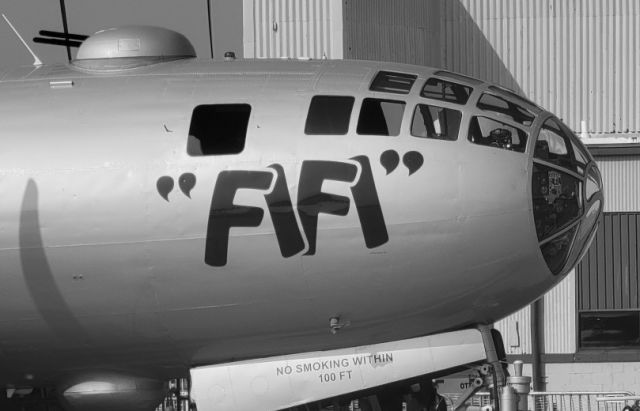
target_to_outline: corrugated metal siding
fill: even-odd
[[[566,278],[544,296],[544,345],[545,353],[558,354],[572,354],[576,352],[576,336],[575,332],[576,322],[575,309],[576,311],[575,292],[575,270],[572,270]]]
[[[588,252],[577,267],[578,277],[577,288],[578,310],[603,310],[640,309],[640,249],[640,212],[635,213],[605,213],[599,225],[597,234]]]
[[[563,281],[545,295],[543,300],[544,308],[544,326],[543,330],[544,340],[544,353],[557,354],[576,353],[575,316],[575,272],[571,271]],[[505,318],[494,325],[502,334],[507,354],[512,355],[531,354],[531,305]]]
[[[581,131],[581,120],[586,121],[587,129],[591,134],[640,134],[640,43],[640,1],[634,0],[345,0],[345,54],[347,58],[385,60],[438,66],[502,84],[522,93],[559,116],[574,130]]]
[[[531,329],[530,322],[531,310],[529,305],[521,310],[495,323],[494,327],[501,332],[503,339],[506,353],[510,355],[531,354]]]
[[[640,156],[618,156],[614,157],[600,157],[596,158],[603,180],[605,205],[603,210],[613,212],[633,212],[640,211]]]
[[[390,61],[431,66],[439,66],[440,44],[439,38],[440,30],[440,21],[439,2],[431,0],[405,0],[401,1],[379,0],[344,0],[344,27],[345,57],[352,59]]]
[[[574,130],[580,130],[580,121],[585,119],[590,133],[640,133],[640,4],[637,0],[440,0],[442,16],[442,63],[445,68],[499,83],[522,92],[534,101],[558,115]]]
[[[343,57],[342,7],[341,0],[244,0],[245,56],[260,58],[301,57],[307,57],[315,59]]]

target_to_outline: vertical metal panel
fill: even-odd
[[[439,55],[440,14],[438,10],[439,2],[432,0],[404,0],[400,1],[380,0],[344,0],[344,25],[345,57],[352,59],[379,60],[434,66],[440,66]]]
[[[640,243],[638,235],[640,235],[640,219],[637,215],[634,222],[634,219],[630,219],[628,227],[629,227],[629,238],[630,242],[629,247],[629,273],[630,307],[636,307],[640,306],[640,283],[639,279],[640,275],[639,257],[640,249]]]
[[[531,354],[531,310],[529,305],[521,310],[516,312],[509,316],[495,323],[494,327],[502,333],[506,353],[509,355]]]
[[[613,293],[613,255],[614,257],[612,230],[612,215],[610,214],[603,217],[603,228],[604,236],[603,240],[604,252],[604,270],[599,271],[604,287],[599,290],[602,294],[602,298],[599,298],[600,303],[598,308],[606,309],[610,309],[614,308]]]
[[[629,253],[630,238],[629,235],[629,224],[630,220],[635,220],[634,216],[624,214],[620,216],[620,237],[621,241],[620,248],[621,254],[620,256],[618,269],[620,270],[620,281],[616,283],[620,288],[621,300],[621,309],[630,309],[630,297],[629,289],[630,291]]]
[[[639,265],[640,227],[640,212],[634,213],[605,213],[600,223],[596,237],[585,257],[577,267],[577,276],[578,310],[613,310],[640,309]]]
[[[618,212],[631,212],[640,210],[640,156],[625,156],[621,157],[599,157],[596,159],[603,178],[605,207],[605,211]]]
[[[595,274],[597,278],[598,287],[597,292],[594,308],[600,307],[605,308],[606,306],[605,291],[606,281],[605,275],[606,271],[605,262],[606,262],[605,255],[605,247],[606,239],[605,234],[604,223],[602,220],[598,226],[596,238],[594,242],[596,243],[596,248],[595,252],[597,253],[596,260],[595,270]]]
[[[519,91],[559,116],[574,130],[580,130],[580,120],[586,121],[589,133],[640,133],[640,52],[640,1],[633,0],[439,0],[441,13],[442,63],[446,68],[499,83]]]
[[[245,56],[258,58],[305,57],[316,59],[329,58],[343,58],[342,41],[343,34],[342,9],[342,4],[340,0],[243,0],[244,11],[243,16],[246,34],[251,32],[251,36],[244,35],[244,48]]]
[[[576,296],[575,289],[576,285],[575,276],[575,271],[571,271],[566,278],[544,296],[544,352],[556,354],[561,353],[575,353],[576,348],[575,321]]]

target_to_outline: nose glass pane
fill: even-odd
[[[577,229],[575,226],[573,228],[546,243],[540,246],[544,258],[550,270],[554,275],[560,273],[565,264],[570,251],[572,242]]]
[[[585,239],[589,234],[596,223],[599,216],[599,214],[601,207],[601,203],[598,199],[589,209],[586,214],[581,226],[578,237],[578,241],[579,243]]]
[[[537,235],[540,242],[558,232],[575,220],[582,214],[581,187],[581,181],[567,174],[552,168],[538,164],[534,164],[532,185],[533,209]]]
[[[586,156],[572,139],[571,134],[565,133],[557,122],[552,119],[548,119],[542,126],[535,144],[534,153],[534,157],[543,161],[548,162],[575,172],[584,173],[584,167],[587,163]]]
[[[598,169],[594,166],[589,170],[586,182],[585,193],[588,202],[596,193],[602,190],[602,183],[600,175]]]
[[[587,201],[591,200],[592,197],[598,192],[599,192],[599,188],[598,184],[593,178],[590,174],[586,182],[586,189],[585,187]]]

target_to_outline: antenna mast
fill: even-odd
[[[208,22],[209,34],[210,50],[210,54],[212,60],[214,56],[213,49],[213,36],[212,27],[211,6],[211,0],[207,0],[207,8]]]
[[[36,66],[42,66],[43,64],[42,62],[33,51],[19,33],[6,16],[5,14],[2,14],[2,16],[7,23],[18,38],[29,52],[32,56],[34,59],[33,65]]]
[[[69,41],[69,34],[67,20],[66,9],[64,0],[60,0],[61,15],[62,17],[63,29],[65,36],[65,40]],[[70,46],[67,42],[66,47],[69,64],[71,61],[71,55]]]

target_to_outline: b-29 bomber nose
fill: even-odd
[[[597,224],[603,208],[602,179],[599,171],[591,155],[575,135],[558,119],[551,117],[542,124],[535,143],[533,156],[532,191],[533,209],[536,231],[541,251],[551,273],[555,275],[564,274],[575,265],[584,253],[593,238]]]

